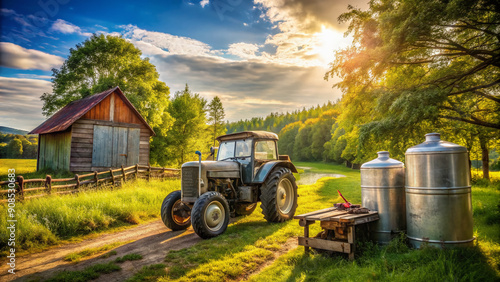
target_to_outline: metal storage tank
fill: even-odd
[[[406,230],[405,195],[405,190],[404,186],[405,182],[404,165],[402,162],[389,158],[389,152],[382,151],[378,153],[378,158],[366,163],[361,166],[361,184],[362,206],[372,210],[378,211],[380,219],[372,224],[373,232],[371,237],[380,244],[386,244],[401,232]]]
[[[473,225],[468,153],[466,148],[453,143],[440,140],[440,133],[428,133],[425,142],[416,146],[409,148],[406,152],[406,201],[407,235],[412,246],[418,249],[424,242],[438,247],[471,246],[474,239],[473,234]]]

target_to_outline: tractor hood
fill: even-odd
[[[202,177],[205,182],[207,177],[212,178],[240,178],[240,170],[239,163],[232,161],[202,161],[201,163]],[[198,168],[200,162],[196,161],[191,162],[183,163],[182,168],[193,167]]]

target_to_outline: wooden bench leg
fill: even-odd
[[[310,225],[307,221],[304,227],[304,236],[305,238],[309,238],[309,225]],[[304,246],[305,250],[305,254],[309,254],[309,248],[308,246]]]
[[[348,229],[348,243],[352,245],[351,246],[349,256],[349,260],[354,260],[355,250],[355,226],[349,226]]]

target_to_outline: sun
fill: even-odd
[[[352,37],[350,36],[344,37],[343,32],[333,30],[322,26],[321,32],[313,34],[313,39],[315,43],[313,48],[313,52],[317,55],[320,64],[326,67],[334,60],[335,55],[335,51],[343,49],[349,46],[352,42]]]

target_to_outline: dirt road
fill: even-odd
[[[25,255],[16,259],[16,275],[7,274],[7,265],[3,263],[0,268],[0,281],[25,281],[43,279],[51,277],[57,272],[64,270],[80,270],[90,265],[97,263],[105,263],[113,260],[117,257],[131,253],[143,255],[143,259],[135,261],[128,261],[119,265],[122,267],[122,271],[100,276],[97,281],[122,281],[127,278],[132,276],[135,272],[144,266],[163,262],[166,254],[170,250],[178,250],[191,246],[202,239],[195,234],[191,228],[185,231],[179,231],[173,232],[166,228],[160,220],[115,233],[107,234],[97,238],[86,240],[78,243],[68,244],[38,253]],[[110,244],[116,242],[130,242],[131,242],[116,248],[117,255],[105,259],[97,258],[100,254],[76,264],[69,262],[63,260],[66,255],[84,250],[90,248],[94,248]]]
[[[155,221],[116,233],[106,234],[97,238],[90,239],[77,243],[66,244],[38,253],[25,255],[16,259],[16,275],[8,274],[6,264],[2,263],[0,270],[0,281],[30,281],[44,280],[54,276],[57,272],[65,270],[81,270],[91,265],[99,263],[107,263],[127,254],[139,254],[143,256],[142,260],[127,261],[119,265],[123,270],[102,275],[94,281],[123,281],[132,276],[144,266],[154,264],[163,263],[166,255],[170,250],[177,250],[189,247],[202,240],[190,228],[184,231],[172,231],[166,228],[160,219]],[[102,253],[84,259],[78,263],[64,261],[64,257],[72,253],[76,253],[85,249],[101,247],[116,242],[130,242],[114,249],[118,254],[107,258],[99,258]],[[259,272],[280,256],[292,249],[297,247],[297,238],[290,238],[282,248],[274,254],[274,258],[251,273],[247,273],[238,280],[245,280],[251,275]],[[231,219],[232,223],[238,219]]]

